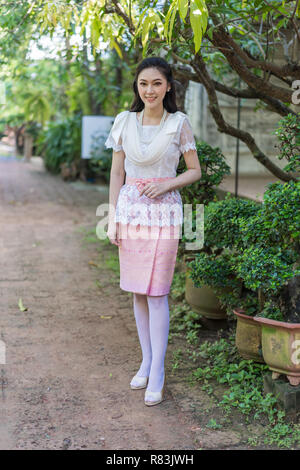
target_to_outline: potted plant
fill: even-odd
[[[300,385],[300,357],[297,353],[300,337],[300,181],[290,181],[284,184],[278,183],[270,184],[264,195],[264,203],[262,209],[251,221],[248,225],[243,227],[248,245],[240,255],[237,268],[246,285],[253,290],[261,289],[261,297],[259,303],[259,308],[254,320],[262,326],[262,348],[264,359],[273,372],[273,378],[277,378],[282,373],[286,375],[291,385]]]
[[[254,321],[253,316],[257,313],[258,301],[257,294],[246,286],[236,267],[236,259],[243,245],[241,230],[239,225],[241,220],[247,221],[259,211],[260,204],[251,200],[238,199],[227,193],[224,200],[210,203],[205,209],[205,239],[202,253],[197,253],[193,261],[189,263],[190,267],[190,274],[196,286],[208,285],[215,293],[221,305],[230,318],[233,310],[237,318],[236,345],[242,357],[264,363],[261,344],[261,326]]]
[[[273,378],[284,372],[291,384],[300,384],[300,353],[299,349],[300,331],[300,174],[300,112],[298,116],[290,115],[280,121],[280,127],[276,132],[281,142],[281,156],[286,156],[290,163],[283,170],[290,172],[291,180],[285,183],[276,182],[268,185],[261,206],[238,199],[234,201],[228,199],[209,204],[207,219],[205,223],[205,241],[215,247],[212,253],[202,253],[195,259],[192,271],[195,282],[205,282],[217,288],[232,281],[232,291],[230,296],[218,295],[230,311],[231,307],[238,319],[236,342],[245,348],[247,335],[255,338],[252,343],[257,345],[258,356],[260,351],[258,332],[253,333],[254,321],[261,329],[261,345],[263,358],[274,373]],[[238,337],[241,323],[251,325],[252,333],[245,333],[242,341]],[[241,295],[239,300],[234,283],[240,284]]]
[[[208,204],[210,201],[217,200],[216,188],[222,181],[225,175],[230,174],[230,168],[227,164],[224,156],[219,148],[214,148],[202,141],[196,143],[196,146],[202,173],[201,179],[193,184],[182,188],[181,193],[182,201],[184,205],[188,204],[192,205],[192,221],[190,228],[194,233],[196,229],[196,218],[195,216],[197,204]],[[202,249],[188,250],[184,247],[190,242],[186,236],[187,230],[186,224],[183,231],[184,234],[179,245],[179,258],[183,260],[183,269],[186,274],[185,299],[193,308],[204,316],[211,319],[221,319],[226,317],[226,313],[221,305],[212,288],[207,285],[196,286],[193,281],[190,275],[190,268],[188,263],[194,259],[196,254],[202,251]],[[183,158],[178,165],[178,174],[186,170]]]
[[[236,346],[239,352],[242,357],[248,360],[252,360],[263,363],[265,362],[262,351],[262,336],[261,325],[256,322],[254,318],[250,315],[246,315],[244,309],[235,308],[233,311],[237,318],[235,341]]]
[[[249,201],[233,198],[228,195],[225,200],[210,203],[205,212],[205,243],[203,252],[195,255],[195,259],[190,263],[192,279],[196,285],[208,284],[215,289],[219,299],[229,309],[233,309],[238,319],[236,342],[241,354],[246,358],[261,357],[260,336],[259,330],[255,332],[255,323],[262,328],[262,356],[274,373],[285,373],[292,384],[298,383],[300,376],[300,364],[295,364],[295,349],[300,339],[300,253],[300,181],[292,181],[285,183],[275,183],[268,185],[262,205]],[[227,286],[231,288],[229,295],[219,289]],[[248,329],[243,333],[242,326]],[[246,350],[247,345],[251,346],[250,350]]]
[[[202,283],[202,286],[195,284],[193,279],[191,275],[192,273],[192,268],[188,263],[193,261],[194,257],[185,257],[186,274],[185,295],[185,299],[190,306],[196,311],[205,317],[209,319],[217,320],[226,318],[227,316],[226,311],[220,302],[213,288],[212,288],[207,284]]]
[[[240,256],[238,271],[249,288],[259,293],[259,309],[254,319],[262,328],[262,350],[265,361],[273,372],[272,376],[275,380],[282,374],[286,375],[291,385],[300,385],[300,180],[300,114],[290,114],[279,121],[279,126],[275,131],[280,143],[278,147],[280,151],[279,159],[286,158],[289,162],[282,170],[290,172],[291,180],[285,184],[279,183],[270,184],[264,195],[264,201],[261,211],[246,225],[242,222],[242,229],[245,235],[245,241],[248,245]]]

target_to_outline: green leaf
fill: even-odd
[[[148,17],[146,17],[145,21],[144,19],[142,34],[142,44],[144,48],[148,40],[149,34],[149,30],[150,18]]]
[[[188,8],[188,0],[180,0],[178,1],[179,13],[181,18],[184,22],[184,20],[187,14]]]
[[[174,23],[175,19],[175,17],[177,9],[178,8],[174,7],[171,17],[170,23],[169,36],[169,42],[171,46],[171,40],[173,28]]]
[[[27,311],[28,309],[23,306],[22,299],[20,298],[18,302],[19,309],[22,311]]]
[[[169,9],[165,18],[164,31],[164,35],[167,39],[168,34],[168,30],[170,18],[172,12],[174,7],[174,3],[172,3],[169,8]]]
[[[155,14],[154,20],[156,24],[157,28],[158,35],[161,37],[162,37],[164,29],[164,26],[161,20],[161,19],[158,14]]]
[[[212,41],[213,38],[213,29],[211,26],[206,32],[208,36]]]
[[[196,54],[199,50],[201,45],[202,37],[202,23],[201,18],[202,12],[199,8],[196,2],[192,1],[190,7],[190,20],[194,35],[195,51]]]
[[[113,47],[116,50],[120,58],[123,59],[122,51],[121,50],[119,46],[115,41],[116,40],[112,40],[110,44],[112,48]]]

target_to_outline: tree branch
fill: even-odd
[[[244,51],[233,39],[227,32],[223,26],[219,25],[214,31],[214,35],[218,46],[224,46],[224,40],[238,55],[249,67],[260,68],[261,70],[270,71],[279,76],[284,77],[288,76],[298,78],[300,74],[300,66],[297,64],[293,64],[289,63],[282,66],[275,64],[271,62],[256,60],[252,59],[249,54]],[[211,12],[211,17],[215,25],[218,24],[216,15]],[[220,42],[220,32],[222,40]],[[215,42],[213,39],[213,45]],[[224,53],[225,56],[226,49]]]
[[[220,92],[226,95],[236,98],[255,99],[259,99],[264,102],[268,105],[270,110],[277,113],[282,116],[285,116],[290,113],[295,114],[298,114],[283,104],[278,100],[263,94],[252,88],[248,88],[243,90],[227,86],[215,80],[211,79],[216,91]],[[173,65],[172,68],[179,74],[187,76],[190,80],[203,84],[199,76],[199,75],[186,68],[179,65]],[[192,65],[191,61],[186,61],[184,58],[184,63],[188,62],[190,66]],[[168,50],[166,45],[165,49],[166,48]]]
[[[264,166],[275,176],[284,181],[297,180],[294,176],[283,171],[272,162],[261,150],[257,145],[254,138],[247,132],[232,126],[225,121],[220,109],[214,85],[207,71],[205,62],[199,52],[195,58],[194,67],[202,82],[206,89],[209,100],[209,108],[218,127],[218,131],[240,139],[246,144],[256,160]]]
[[[247,84],[259,92],[273,97],[285,102],[292,103],[292,91],[269,83],[265,81],[256,75],[251,72],[243,63],[240,57],[237,53],[240,47],[236,45],[236,48],[230,52],[224,51],[223,53],[226,57],[227,60],[230,65]],[[216,45],[220,44],[224,44],[224,41],[228,43],[234,43],[234,41],[229,37],[228,33],[223,34],[215,31],[213,33],[213,43]]]
[[[114,13],[121,17],[124,21],[128,27],[130,32],[134,37],[135,33],[135,29],[133,24],[131,20],[122,8],[121,4],[116,0],[111,0],[114,6],[114,8],[111,7],[106,4],[105,5],[105,13]]]

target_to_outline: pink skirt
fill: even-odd
[[[161,226],[135,225],[128,223],[117,222],[120,241],[119,250],[120,280],[120,288],[125,291],[155,296],[157,296],[169,294],[174,272],[179,242],[181,235],[181,225]],[[126,176],[126,184],[138,184],[142,178],[135,178]],[[170,178],[166,177],[164,178],[143,178],[142,182],[163,181]]]

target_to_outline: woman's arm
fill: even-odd
[[[109,197],[109,226],[115,225],[114,216],[114,211],[115,211],[118,198],[120,190],[124,183],[125,175],[124,162],[125,158],[125,154],[123,150],[117,151],[119,152],[113,151],[112,164],[110,174]]]
[[[176,190],[177,189],[186,186],[195,182],[200,179],[202,174],[198,156],[196,150],[189,150],[183,154],[187,167],[187,171],[179,175],[175,178],[169,181],[167,180],[166,182],[168,186],[168,191]]]
[[[185,151],[184,156],[185,160],[188,170],[182,174],[173,179],[163,181],[159,183],[155,182],[146,183],[144,187],[140,192],[140,197],[144,194],[150,198],[154,198],[165,193],[190,184],[200,179],[202,174],[200,165],[198,157],[196,150],[190,150],[186,152]]]
[[[175,190],[182,187],[189,185],[195,182],[200,179],[202,174],[198,156],[197,153],[195,140],[192,127],[187,115],[183,122],[180,132],[179,148],[184,157],[187,167],[187,171],[179,175],[174,179],[169,181],[169,191]]]

